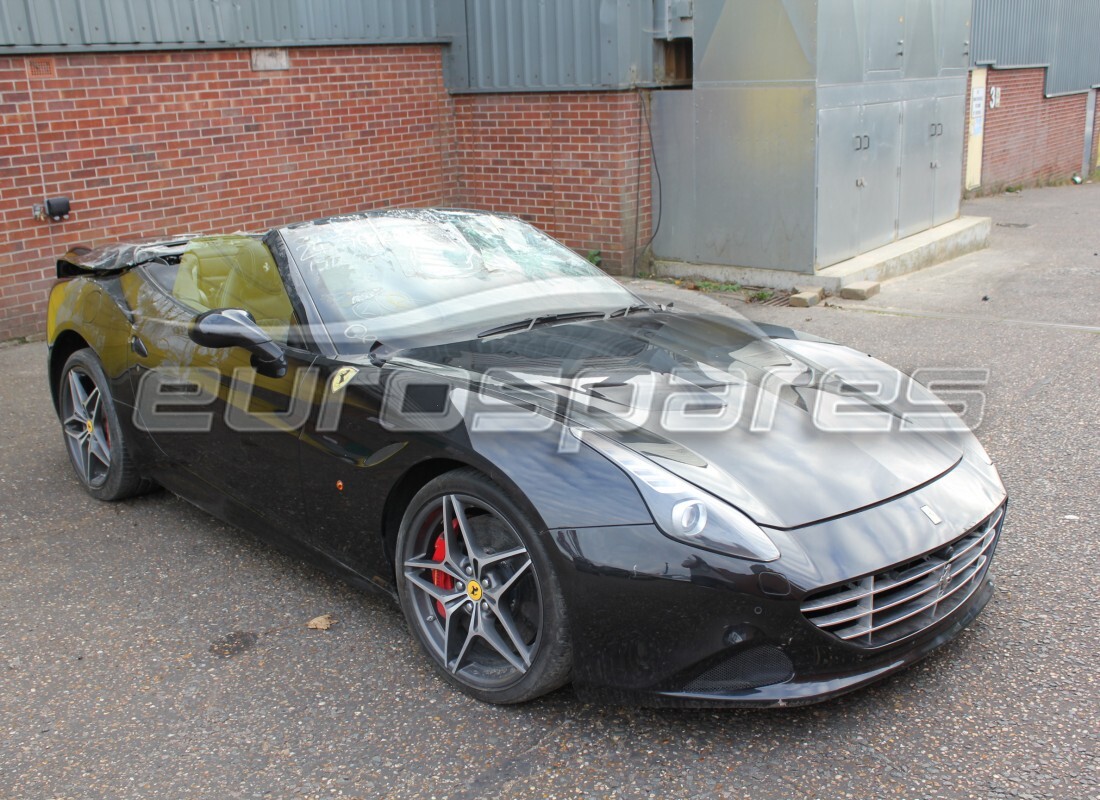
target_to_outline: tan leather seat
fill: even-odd
[[[237,242],[238,237],[211,237],[192,240],[181,257],[179,268],[173,288],[173,295],[181,301],[199,310],[206,310],[217,307],[222,290],[236,260]]]
[[[235,244],[235,254],[218,298],[218,307],[245,309],[251,313],[259,325],[269,331],[275,339],[284,341],[292,318],[292,307],[287,293],[270,252],[262,243],[250,238],[240,237]]]
[[[181,257],[172,291],[174,297],[185,304],[199,311],[208,310],[209,306],[205,295],[198,287],[198,268],[197,259],[193,253],[185,252]]]

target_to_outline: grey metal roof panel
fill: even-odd
[[[1048,67],[1045,92],[1049,95],[1083,92],[1100,84],[1100,52],[1095,43],[1100,27],[1100,4],[1093,0],[974,0],[972,58],[973,65],[990,65],[996,68]]]
[[[113,49],[162,49],[221,46],[269,46],[436,41],[435,0],[0,0],[0,48],[9,52],[47,52]]]

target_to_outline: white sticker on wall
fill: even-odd
[[[251,67],[255,71],[289,70],[289,51],[284,48],[259,48],[251,50]]]
[[[973,87],[971,97],[970,120],[970,136],[978,136],[982,135],[984,127],[985,106],[984,99],[984,87]]]

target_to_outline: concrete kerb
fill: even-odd
[[[957,219],[839,263],[813,274],[792,271],[693,263],[655,259],[653,265],[655,274],[661,277],[684,278],[699,277],[713,281],[804,292],[819,288],[830,294],[838,294],[842,287],[861,281],[884,281],[941,263],[988,246],[992,228],[992,218],[964,216]]]

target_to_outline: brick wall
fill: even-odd
[[[1081,94],[1049,98],[1044,97],[1045,68],[1033,69],[989,70],[987,76],[986,111],[982,166],[982,192],[996,191],[1010,185],[1032,185],[1067,179],[1080,171],[1083,150],[1087,95]],[[999,86],[1001,93],[999,107],[988,108],[989,90]]]
[[[292,48],[289,71],[253,72],[248,50],[0,58],[0,340],[41,333],[54,260],[71,245],[188,232],[265,229],[289,221],[390,205],[459,204],[518,213],[579,250],[600,249],[606,269],[630,271],[636,243],[648,240],[650,163],[647,133],[639,139],[639,97],[633,93],[451,97],[443,87],[440,45]],[[72,198],[72,218],[56,224],[32,220],[31,204],[59,194]]]
[[[651,157],[642,96],[631,92],[596,92],[588,93],[532,94],[528,93],[463,95],[455,98],[455,124],[458,201],[466,205],[517,214],[583,252],[599,250],[603,268],[614,273],[631,273],[639,249],[647,243],[651,229]]]
[[[380,205],[440,203],[446,196],[444,158],[450,123],[449,99],[443,86],[439,46],[293,49],[290,71],[252,72],[248,50],[53,57],[49,59],[0,58],[0,186],[0,340],[42,330],[44,301],[57,255],[75,243],[174,233],[264,229],[283,222]],[[45,196],[71,196],[73,212],[68,222],[48,223],[32,220],[30,205]],[[31,74],[52,65],[56,78]]]

